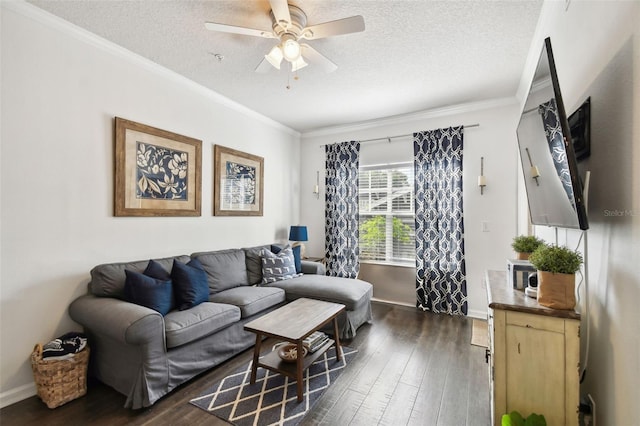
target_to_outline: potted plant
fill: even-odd
[[[514,238],[512,243],[512,247],[517,254],[517,260],[528,260],[531,253],[541,245],[545,243],[542,240],[534,236],[530,235],[521,235]]]
[[[517,411],[513,411],[503,415],[501,419],[501,426],[546,426],[546,420],[544,416],[535,413],[531,413],[526,419]]]
[[[555,245],[548,245],[544,244],[539,247],[530,255],[529,260],[534,267],[538,270],[538,301],[541,305],[556,309],[574,309],[576,303],[575,294],[575,273],[580,269],[583,259],[581,254],[568,248]]]

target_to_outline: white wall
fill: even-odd
[[[589,169],[592,173],[588,212],[590,227],[586,235],[589,309],[585,309],[584,285],[580,290],[582,315],[581,337],[583,366],[588,359],[586,377],[581,389],[582,395],[591,394],[596,404],[596,420],[599,425],[637,425],[637,405],[640,400],[640,316],[638,308],[640,297],[640,278],[636,269],[640,261],[640,2],[586,2],[573,0],[566,11],[564,2],[545,2],[534,42],[529,53],[528,64],[519,93],[525,95],[545,37],[550,36],[559,80],[567,112],[575,110],[587,97],[591,96],[591,157],[578,165],[582,173]],[[585,251],[584,239],[580,242],[580,231],[559,230],[558,243]],[[536,226],[535,232],[553,242],[556,238],[555,230]],[[588,333],[590,337],[588,349],[586,343]]]
[[[392,118],[306,133],[302,135],[301,216],[301,222],[309,227],[308,251],[315,255],[324,255],[324,179],[325,161],[324,150],[320,145],[352,140],[358,140],[408,134],[419,131],[459,125],[477,124],[481,126],[466,129],[464,135],[463,168],[463,189],[465,232],[465,251],[467,274],[467,286],[470,316],[486,317],[486,295],[483,279],[485,269],[506,269],[506,259],[514,257],[509,244],[516,231],[516,205],[517,151],[516,128],[519,112],[517,103],[515,99],[501,99],[425,112],[397,118]],[[361,264],[361,276],[366,277],[374,286],[374,297],[415,306],[415,268],[380,267]],[[482,155],[484,160],[487,185],[481,197],[476,178],[480,173],[480,159]],[[321,171],[320,198],[316,199],[312,193],[317,170]],[[403,144],[412,144],[411,138],[402,138],[390,144],[399,147]],[[487,222],[489,232],[481,232],[482,222]],[[386,149],[385,144],[376,143],[380,150]],[[395,292],[397,298],[391,298]]]
[[[25,3],[2,3],[1,207],[0,402],[3,406],[34,393],[29,356],[36,342],[44,343],[67,331],[80,328],[69,319],[66,308],[73,299],[86,291],[90,270],[95,264],[141,259],[286,240],[288,227],[299,220],[299,134],[151,63],[69,25]],[[114,115],[202,140],[202,216],[193,218],[113,218]],[[262,156],[265,160],[264,217],[212,217],[212,161],[214,143]]]

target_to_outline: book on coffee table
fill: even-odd
[[[316,351],[324,345],[325,345],[325,343],[329,341],[329,337],[327,336],[324,337],[324,338],[311,345],[308,349],[309,352],[312,353],[316,352]]]
[[[317,331],[303,340],[303,344],[306,348],[309,353],[312,353],[316,351],[326,343],[330,339],[326,334],[322,332]]]
[[[320,340],[323,340],[326,336],[326,334],[320,331],[315,331],[310,335],[303,340],[303,344],[308,347]]]

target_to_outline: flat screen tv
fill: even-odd
[[[520,156],[522,162],[531,222],[535,225],[543,225],[586,230],[588,226],[586,210],[584,203],[582,183],[578,173],[576,157],[572,141],[570,128],[561,94],[557,76],[550,38],[546,38],[521,116],[517,131]]]
[[[590,156],[590,96],[577,110],[568,117],[568,121],[570,126],[571,138],[572,138],[574,151],[578,162]]]

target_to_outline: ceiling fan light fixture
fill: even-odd
[[[295,72],[307,66],[308,64],[309,63],[305,62],[302,56],[299,56],[296,60],[291,62],[292,70],[292,72]]]
[[[289,39],[284,40],[282,44],[282,49],[284,57],[287,61],[292,62],[292,63],[299,59],[301,55],[301,48],[299,44],[296,40],[292,38],[287,38]]]
[[[275,45],[271,50],[269,54],[265,55],[265,59],[273,66],[277,69],[279,70],[283,57],[283,53],[279,45]]]

